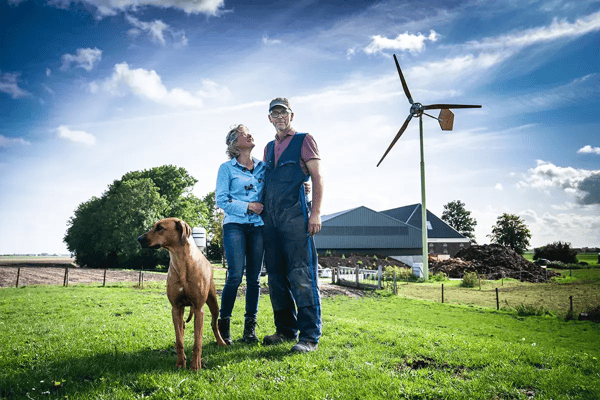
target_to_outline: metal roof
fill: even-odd
[[[422,226],[422,218],[421,203],[411,205],[383,211],[381,213],[403,222],[420,230]],[[431,226],[428,230],[427,237],[434,239],[468,239],[428,210],[427,211],[427,220]]]
[[[336,213],[322,216],[322,230],[314,236],[316,247],[321,249],[421,249],[421,230],[399,220],[362,206],[356,208]]]

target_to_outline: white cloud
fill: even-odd
[[[547,189],[555,187],[562,188],[565,192],[576,196],[579,204],[586,205],[600,204],[600,170],[591,170],[577,169],[570,167],[559,167],[547,162],[541,160],[537,160],[537,167],[528,170],[528,174],[524,176],[525,180],[517,183],[517,187],[529,187],[539,189]]]
[[[66,126],[62,125],[56,129],[59,138],[67,140],[76,143],[80,143],[89,146],[93,146],[96,142],[96,138],[91,134],[84,131],[73,131]]]
[[[51,75],[52,72],[50,68],[46,68],[46,75],[47,77]]]
[[[129,31],[129,35],[136,36],[142,31],[145,32],[150,36],[151,40],[164,46],[166,45],[167,41],[165,34],[169,34],[172,38],[176,45],[185,46],[187,45],[187,39],[184,31],[175,31],[167,24],[160,20],[155,20],[151,22],[144,22],[130,15],[125,16],[130,23],[136,28]]]
[[[264,35],[262,39],[262,43],[266,45],[277,45],[282,43],[282,41],[278,39],[271,39],[267,36],[269,35]]]
[[[596,154],[600,155],[600,147],[592,147],[589,145],[587,145],[577,151],[578,154]]]
[[[0,134],[0,148],[4,147],[8,147],[16,145],[28,145],[31,143],[30,142],[22,138],[12,138],[6,137]]]
[[[22,89],[18,85],[18,79],[21,73],[2,73],[0,70],[0,92],[9,94],[14,99],[30,96],[30,93]]]
[[[580,19],[577,19],[574,23],[570,23],[564,20],[560,21],[555,18],[549,26],[543,26],[525,30],[511,34],[492,38],[487,38],[480,42],[474,41],[467,43],[470,47],[487,49],[492,48],[509,48],[529,46],[541,42],[546,42],[563,38],[576,37],[592,32],[600,30],[600,11]]]
[[[519,213],[524,219],[532,234],[532,240],[541,245],[554,242],[558,240],[569,242],[577,245],[576,241],[587,243],[597,243],[600,239],[600,215],[573,213],[568,213],[552,214],[545,212],[540,215],[534,210],[529,209]]]
[[[174,107],[203,108],[203,99],[215,99],[218,101],[224,101],[230,98],[231,94],[229,89],[210,80],[202,80],[202,85],[201,89],[194,93],[188,91],[180,88],[174,88],[170,90],[165,87],[160,76],[154,70],[134,69],[130,69],[127,63],[115,64],[113,75],[103,83],[103,87],[106,92],[115,95],[125,95],[123,89],[130,91],[142,98],[148,99],[157,103]],[[90,85],[90,89],[92,92],[98,87]]]
[[[429,41],[434,42],[438,40],[438,35],[435,31],[431,30],[429,36],[425,36],[420,33],[414,35],[407,32],[400,34],[394,39],[390,39],[386,37],[378,35],[372,36],[372,41],[368,46],[364,48],[364,52],[368,54],[380,53],[385,50],[399,50],[404,51],[419,52],[423,50],[425,46],[425,41]]]
[[[61,8],[68,8],[71,2],[81,2],[90,5],[96,9],[100,18],[107,16],[113,16],[120,12],[134,11],[141,7],[150,6],[165,8],[177,9],[189,14],[203,14],[215,16],[224,12],[220,9],[224,6],[224,0],[188,0],[184,1],[180,0],[51,0],[49,3]]]
[[[495,190],[502,191],[504,190],[503,185],[501,183],[497,183],[494,188]]]
[[[62,61],[62,65],[60,69],[64,71],[68,70],[70,68],[72,63],[74,63],[76,67],[82,68],[88,71],[91,71],[95,63],[101,60],[102,51],[96,48],[93,49],[89,48],[81,48],[77,50],[77,54],[64,54],[61,59]]]

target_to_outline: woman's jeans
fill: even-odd
[[[246,270],[246,302],[245,319],[256,319],[260,290],[260,274],[263,256],[263,227],[250,224],[227,223],[223,225],[223,237],[225,253],[228,266],[228,275],[222,293],[220,315],[220,319],[227,319],[231,317],[237,294],[238,288],[242,280],[244,269]]]

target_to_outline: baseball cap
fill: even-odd
[[[284,107],[291,112],[292,111],[289,102],[290,101],[286,98],[279,97],[274,99],[270,102],[269,109],[269,113],[274,107],[278,106],[282,106]]]

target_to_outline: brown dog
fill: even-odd
[[[211,323],[213,332],[219,346],[226,346],[217,327],[219,309],[213,277],[213,272],[211,264],[199,250],[191,237],[191,227],[185,222],[176,218],[167,218],[156,222],[151,230],[138,238],[142,247],[157,249],[161,247],[166,248],[170,254],[170,261],[167,280],[167,295],[172,307],[172,315],[176,338],[177,367],[186,368],[186,359],[183,342],[185,324],[183,320],[186,306],[190,306],[190,313],[186,322],[191,320],[192,312],[195,316],[194,323],[194,340],[193,353],[190,369],[197,370],[201,368],[202,339],[204,316],[203,304],[208,304],[212,319]]]

